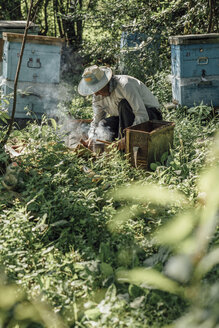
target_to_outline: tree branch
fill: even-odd
[[[209,0],[209,8],[210,12],[209,23],[207,33],[211,33],[212,32],[212,28],[213,14],[213,10],[214,6],[213,4],[213,0]]]
[[[23,54],[25,46],[27,34],[29,27],[30,20],[32,8],[33,6],[33,0],[31,0],[31,2],[28,14],[26,25],[22,42],[20,55],[18,61],[17,68],[15,76],[14,85],[14,96],[13,101],[12,112],[10,121],[7,132],[6,133],[3,139],[0,144],[0,145],[3,149],[4,146],[7,142],[11,132],[13,126],[16,109],[17,91],[17,87],[20,70],[22,61]]]

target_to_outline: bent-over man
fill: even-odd
[[[92,104],[93,110],[93,119],[90,126],[88,145],[95,137],[95,131],[100,123],[109,128],[112,135],[112,141],[119,137],[119,149],[124,149],[125,145],[124,140],[124,129],[131,126],[150,120],[161,120],[162,116],[159,103],[157,99],[147,87],[144,83],[133,77],[126,75],[113,75],[110,67],[99,67],[95,65],[85,69],[78,87],[78,92],[83,96],[93,95],[93,100]]]

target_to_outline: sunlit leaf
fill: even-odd
[[[215,182],[215,181],[219,181],[219,166],[214,166],[216,167],[213,167],[201,176],[199,184],[199,187],[200,191],[205,193],[206,194],[205,201],[205,207],[203,208],[202,215],[202,221],[214,220],[214,218],[219,208],[219,190],[218,186]]]
[[[129,271],[122,271],[122,270],[117,272],[117,278],[119,282],[127,282],[138,285],[145,284],[155,288],[157,288],[171,293],[180,294],[182,293],[182,290],[179,285],[175,282],[174,282],[157,271],[153,269],[152,269],[137,268]]]
[[[177,216],[158,231],[155,236],[160,244],[170,245],[174,245],[178,248],[178,243],[187,237],[192,231],[197,220],[196,216],[191,212],[187,212],[178,216]]]
[[[121,227],[122,227],[123,223],[127,221],[133,217],[133,216],[138,214],[141,211],[139,207],[135,206],[136,207],[131,206],[127,206],[125,207],[124,207],[120,210],[118,210],[113,219],[108,225],[109,229],[112,231],[117,229]]]
[[[67,224],[69,224],[69,222],[65,220],[60,220],[56,222],[51,224],[50,226],[54,227],[59,226],[63,226]]]
[[[16,286],[12,285],[8,286],[2,286],[1,284],[0,289],[0,308],[8,309],[13,306],[15,302],[19,301],[23,296],[23,293],[18,291]]]
[[[210,252],[204,257],[202,259],[199,263],[196,269],[195,275],[196,274],[199,278],[202,276],[203,276],[210,271],[213,267],[219,263],[219,248],[216,248]]]
[[[98,318],[101,314],[100,310],[96,307],[97,308],[86,310],[85,312],[85,316],[89,319],[94,320],[98,319]]]
[[[51,118],[50,119],[52,126],[54,129],[55,131],[57,128],[57,124],[55,120],[56,119]]]
[[[118,190],[115,195],[115,199],[124,199],[134,201],[132,200],[143,202],[151,202],[155,204],[165,205],[177,203],[178,204],[182,204],[180,203],[186,204],[187,202],[186,198],[182,194],[177,191],[176,190],[172,191],[167,188],[163,187],[160,187],[156,185],[147,185],[141,186],[134,184],[133,184],[129,187],[124,187]]]
[[[17,305],[15,309],[15,313],[16,319],[21,320],[23,320],[32,319],[37,321],[40,320],[40,317],[36,310],[32,304],[28,302],[24,302],[22,303]]]

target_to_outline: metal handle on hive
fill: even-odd
[[[209,61],[208,57],[199,57],[197,60],[197,64],[202,65],[207,65]]]
[[[37,68],[37,69],[41,68],[41,63],[39,58],[36,59],[36,61],[37,65],[35,67],[33,63],[33,58],[29,58],[28,62],[27,63],[27,67],[30,68]]]

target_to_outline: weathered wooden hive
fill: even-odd
[[[60,63],[63,40],[58,38],[35,35],[27,35],[25,47],[19,76],[17,103],[15,118],[20,118],[24,119],[29,117],[41,119],[42,114],[47,114],[49,117],[56,109],[58,101],[58,88],[60,80]],[[3,54],[3,70],[2,75],[4,83],[2,87],[4,96],[9,95],[13,90],[14,81],[23,38],[23,34],[11,33],[4,33],[3,34],[4,45]],[[12,107],[12,101],[10,101],[9,114],[10,114]],[[27,112],[29,112],[29,116],[27,116]]]
[[[2,64],[3,50],[3,46],[4,42],[2,37],[2,33],[5,32],[19,33],[23,33],[26,25],[26,21],[4,21],[0,20],[0,77],[2,74]],[[39,31],[39,27],[38,25],[31,22],[28,30],[28,34],[37,35]]]
[[[172,87],[173,101],[179,105],[191,107],[202,103],[206,105],[213,105],[215,108],[219,106],[219,33],[212,33],[210,34],[191,35],[179,36],[173,36],[169,39],[171,46],[172,76]]]
[[[148,170],[150,169],[150,164],[161,160],[161,158],[164,153],[168,152],[173,143],[174,128],[175,124],[173,122],[159,121],[148,121],[125,129],[126,153],[128,154],[131,165],[137,167]]]

